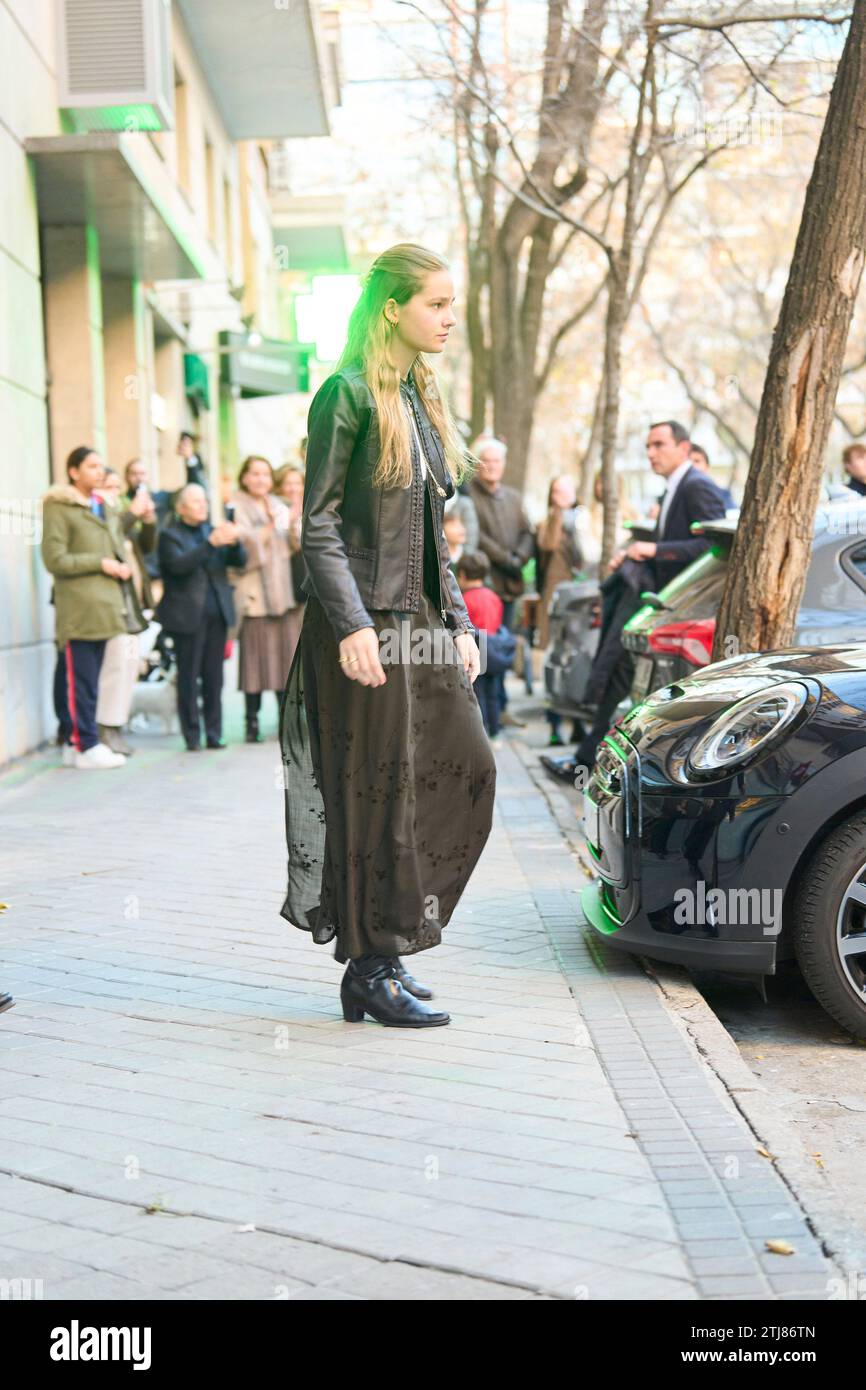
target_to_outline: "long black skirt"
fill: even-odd
[[[422,592],[419,613],[371,612],[387,682],[368,688],[344,675],[334,630],[317,598],[308,600],[299,642],[283,698],[280,730],[285,796],[289,883],[281,915],[322,944],[336,938],[335,955],[340,963],[367,952],[388,956],[412,954],[437,945],[487,841],[492,824],[496,768],[473,687],[434,603]]]

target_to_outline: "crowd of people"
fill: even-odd
[[[708,453],[677,420],[652,424],[647,441],[648,460],[653,473],[665,482],[665,492],[649,507],[646,519],[656,522],[654,541],[636,541],[613,556],[606,576],[599,575],[603,520],[600,474],[595,476],[591,506],[579,505],[577,480],[565,474],[550,480],[546,512],[536,528],[530,524],[520,494],[505,483],[507,445],[492,436],[476,441],[473,451],[478,461],[476,475],[450,507],[446,504],[444,528],[451,561],[476,629],[487,637],[488,670],[475,683],[487,733],[496,744],[501,727],[523,723],[508,711],[504,674],[509,664],[497,641],[501,632],[520,633],[540,652],[550,643],[549,611],[556,586],[575,577],[598,578],[604,614],[601,648],[591,676],[587,699],[598,711],[592,732],[584,739],[575,758],[545,765],[569,781],[578,762],[591,761],[615,708],[631,682],[630,659],[619,642],[619,632],[635,608],[642,589],[662,587],[709,544],[691,534],[691,523],[720,516],[735,503],[730,491],[710,478]],[[548,708],[549,745],[562,745],[560,715]],[[627,525],[640,519],[620,486],[619,520]]]
[[[648,508],[647,519],[656,523],[653,540],[634,540],[614,553],[605,576],[599,576],[601,627],[598,646],[580,704],[589,728],[577,721],[572,731],[573,752],[565,755],[544,754],[541,760],[548,774],[571,785],[580,770],[589,771],[616,709],[629,692],[634,674],[634,656],[622,645],[622,629],[640,605],[642,592],[661,590],[709,547],[709,539],[691,534],[694,522],[716,520],[736,505],[732,492],[712,479],[707,451],[690,438],[688,429],[675,419],[651,424],[645,445],[651,471],[665,483],[665,492]],[[846,489],[860,496],[866,495],[866,445],[855,441],[842,451],[842,465],[848,479]],[[558,742],[559,719],[549,710],[548,718],[555,723],[550,743]]]
[[[186,467],[186,481],[176,492],[150,491],[144,461],[130,460],[121,478],[90,445],[73,449],[66,462],[67,482],[53,485],[43,499],[42,558],[53,580],[57,653],[53,695],[63,764],[83,771],[120,768],[133,750],[124,738],[137,682],[143,674],[140,635],[154,625],[176,668],[177,715],[187,750],[222,749],[222,701],[224,662],[235,634],[239,645],[239,686],[246,699],[246,741],[260,742],[259,715],[263,693],[272,691],[279,702],[299,637],[303,612],[301,534],[304,476],[302,467],[289,464],[275,471],[266,459],[253,455],[243,462],[223,521],[213,524],[206,472],[189,433],[182,434],[177,450]]]
[[[63,765],[86,771],[121,767],[132,750],[124,735],[143,661],[138,636],[155,622],[176,666],[177,716],[187,750],[223,749],[222,702],[225,659],[237,637],[239,688],[245,696],[245,740],[259,743],[262,697],[271,691],[278,707],[299,640],[306,596],[301,540],[305,471],[292,463],[275,470],[267,459],[253,454],[244,460],[222,521],[213,522],[207,475],[191,434],[183,432],[178,445],[187,480],[176,492],[150,490],[145,462],[131,459],[120,476],[88,445],[73,450],[66,463],[67,483],[54,485],[44,497],[43,560],[52,577],[58,654],[53,685]],[[450,564],[485,654],[475,688],[486,732],[496,747],[502,728],[524,723],[509,711],[505,676],[515,660],[519,632],[542,652],[549,645],[549,608],[556,585],[575,577],[597,574],[602,534],[601,477],[595,476],[591,505],[579,505],[577,480],[565,474],[550,480],[545,514],[536,528],[530,522],[521,493],[506,483],[507,445],[493,435],[484,435],[471,447],[476,469],[443,505],[443,529]],[[599,577],[607,619],[588,699],[598,708],[597,728],[576,753],[576,762],[591,754],[630,674],[617,635],[630,613],[640,564],[651,568],[657,588],[697,554],[702,544],[688,532],[691,521],[721,515],[734,499],[709,477],[709,457],[676,420],[652,426],[647,448],[652,469],[667,482],[664,495],[648,513],[657,520],[657,543],[635,542],[611,561],[611,584]],[[866,492],[866,448],[845,455],[852,486]],[[563,744],[558,714],[547,710],[551,745]],[[633,522],[638,516],[621,491],[620,519]],[[567,762],[547,766],[561,776],[570,775]]]

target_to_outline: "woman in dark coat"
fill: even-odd
[[[308,598],[301,635],[282,704],[281,739],[285,778],[289,886],[281,915],[322,944],[336,938],[335,957],[348,965],[340,987],[344,1019],[359,1022],[365,1014],[389,1026],[423,1027],[449,1023],[449,1015],[420,1002],[433,996],[408,973],[399,958],[437,945],[488,838],[497,776],[473,686],[480,665],[474,635],[449,559],[442,528],[443,505],[464,473],[466,458],[427,356],[442,351],[454,322],[452,278],[440,257],[415,245],[399,245],[376,259],[350,322],[348,343],[335,372],[320,388],[310,408],[302,532]]]

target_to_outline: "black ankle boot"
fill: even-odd
[[[362,1022],[366,1013],[385,1026],[420,1028],[445,1025],[450,1022],[450,1015],[429,1009],[404,988],[400,981],[395,977],[393,963],[390,959],[381,958],[382,963],[362,974],[349,963],[341,984],[341,1001],[344,1019],[348,1022]]]
[[[259,732],[259,715],[261,704],[261,692],[245,692],[246,741],[250,743],[258,743],[264,740]]]
[[[405,968],[402,961],[399,957],[394,957],[392,961],[394,976],[410,994],[419,999],[428,1000],[434,997],[433,991],[416,980]]]

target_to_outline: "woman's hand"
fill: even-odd
[[[130,580],[132,573],[130,567],[124,562],[120,561],[113,557],[103,557],[100,562],[102,571],[107,575],[122,581]]]
[[[129,503],[129,510],[137,519],[147,522],[152,522],[156,515],[155,506],[152,495],[145,489],[136,493]]]
[[[471,633],[463,632],[454,637],[454,646],[462,660],[464,668],[473,684],[480,672],[480,659],[478,647]]]
[[[342,639],[339,644],[339,657],[342,670],[347,677],[366,686],[379,686],[385,683],[386,676],[380,661],[378,635],[374,627],[364,627]]]
[[[229,546],[236,544],[240,538],[240,533],[237,523],[224,521],[213,527],[208,536],[208,542],[215,548]]]

